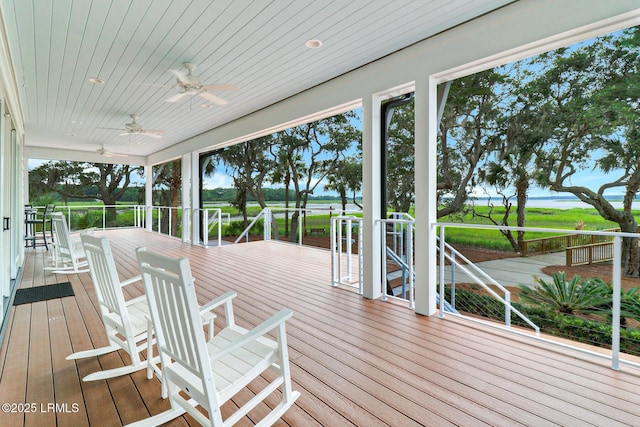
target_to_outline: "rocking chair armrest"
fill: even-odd
[[[256,340],[264,335],[268,332],[278,327],[287,320],[292,317],[293,313],[290,309],[283,309],[235,340],[231,341],[227,346],[222,348],[210,357],[212,361],[217,360],[229,354],[251,342]]]
[[[232,302],[230,301],[238,295],[235,291],[230,291],[216,298],[201,306],[200,307],[200,313],[201,315],[218,307],[226,303]]]
[[[142,278],[141,275],[138,275],[134,276],[121,282],[119,286],[124,287],[132,283],[134,283],[138,281],[141,281]]]

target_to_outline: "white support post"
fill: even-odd
[[[153,205],[152,195],[153,181],[153,166],[149,165],[150,166],[144,166],[145,180],[145,204],[146,210],[145,223],[145,227],[147,231],[152,231],[153,211],[152,207]]]
[[[190,170],[191,180],[190,192],[191,196],[190,198],[191,212],[191,240],[192,244],[197,245],[200,240],[200,209],[199,211],[200,203],[200,157],[198,152],[192,152],[190,160],[191,166]],[[205,225],[204,235],[209,231],[206,225]]]
[[[182,211],[181,224],[182,231],[181,236],[182,242],[188,242],[190,235],[189,230],[191,203],[191,180],[192,176],[191,171],[191,154],[187,153],[182,156],[181,163],[181,197],[182,201],[181,208]]]
[[[416,268],[415,311],[420,314],[432,315],[436,312],[437,276],[436,256],[437,252],[436,241],[436,230],[429,225],[437,221],[436,191],[437,179],[437,85],[436,81],[428,77],[423,77],[416,81],[415,90],[415,213],[416,217],[415,262]]]
[[[381,97],[373,95],[363,98],[362,107],[362,155],[363,179],[362,188],[363,200],[367,201],[363,208],[363,296],[370,299],[380,298],[382,294],[382,285],[384,281],[381,268],[382,264],[381,257],[383,247],[380,232],[380,224],[381,186]]]

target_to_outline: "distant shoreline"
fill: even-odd
[[[532,197],[527,200],[526,206],[529,208],[544,208],[567,209],[577,208],[590,209],[595,209],[590,205],[583,202],[576,198],[570,197],[551,197]],[[616,196],[607,198],[616,209],[622,209],[622,196]],[[475,198],[477,205],[486,205],[486,201],[490,199],[486,197]],[[640,200],[635,200],[632,205],[632,209],[636,210],[640,210]],[[494,207],[501,203],[501,199],[495,197],[491,199],[494,201]],[[512,204],[517,205],[514,199]]]

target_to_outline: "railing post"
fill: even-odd
[[[298,241],[298,245],[301,246],[303,245],[303,225],[302,210],[299,211],[298,222],[298,232],[299,236]]]
[[[342,232],[343,226],[342,219],[340,219],[337,224],[336,236],[337,250],[337,262],[338,280],[341,284],[342,280],[342,266],[343,262],[342,261],[343,257],[342,238]]]
[[[203,211],[204,215],[204,224],[207,224],[203,233],[203,245],[208,248],[208,234],[209,230],[208,223],[209,225],[208,210],[206,209]]]
[[[200,211],[199,209],[193,209],[192,214],[192,223],[191,227],[192,241],[192,245],[200,244],[199,243],[200,239],[199,237],[199,233],[200,225],[198,216]]]
[[[414,297],[415,277],[414,273],[413,256],[413,224],[406,224],[407,236],[407,243],[406,254],[407,262],[409,269],[409,308],[413,310],[415,306]]]
[[[510,292],[508,291],[506,292],[505,293],[505,325],[506,327],[510,327],[511,323],[511,311]]]
[[[380,220],[381,244],[381,253],[382,259],[381,268],[382,282],[381,280],[382,294],[382,301],[388,301],[387,286],[387,253],[386,230],[386,224],[387,224],[385,220]]]
[[[451,305],[455,310],[455,305],[456,301],[455,294],[456,279],[455,275],[456,271],[456,256],[455,252],[451,252],[451,262],[450,260],[451,267],[451,273],[450,296],[450,301]]]
[[[330,222],[330,241],[331,259],[331,263],[332,279],[331,286],[336,287],[339,281],[337,278],[339,276],[339,272],[336,271],[337,267],[336,257],[337,255],[337,248],[335,243],[336,237],[336,219],[332,218]]]
[[[221,247],[222,245],[222,210],[218,208],[216,211],[217,211],[218,219],[218,247]]]
[[[361,218],[358,222],[358,264],[359,262],[358,270],[359,274],[358,278],[359,284],[359,294],[362,295],[363,293],[363,222]]]
[[[445,288],[444,284],[445,266],[445,225],[439,225],[440,229],[439,243],[440,247],[439,258],[439,281],[440,287],[439,292],[440,296],[439,313],[439,318],[444,318],[444,306]]]
[[[102,229],[105,229],[106,227],[106,207],[107,206],[103,205],[102,210]],[[115,211],[115,207],[114,205],[114,209]]]
[[[613,242],[614,250],[614,254],[612,278],[613,291],[612,312],[612,369],[619,370],[620,350],[620,334],[621,288],[621,265],[622,251],[621,236],[615,236]]]
[[[351,273],[351,267],[352,269],[351,262],[352,251],[351,238],[352,234],[351,229],[351,219],[347,219],[346,224],[347,228],[345,241],[347,257],[347,273],[345,279],[351,281],[352,276]]]
[[[271,213],[270,209],[266,208],[264,210],[263,232],[263,237],[265,241],[267,241],[271,240]]]

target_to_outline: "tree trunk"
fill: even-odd
[[[526,222],[526,204],[528,196],[529,183],[528,176],[524,175],[520,175],[520,176],[516,183],[517,223],[517,227],[524,227]],[[517,231],[517,252],[522,253],[525,231]]]
[[[622,255],[621,266],[622,270],[626,276],[632,276],[636,277],[640,275],[640,270],[639,266],[640,260],[638,245],[638,239],[636,238],[624,237],[622,247],[623,250]],[[637,223],[633,215],[629,214],[630,215],[624,215],[624,220],[619,222],[620,227],[622,232],[637,233],[638,229]]]

